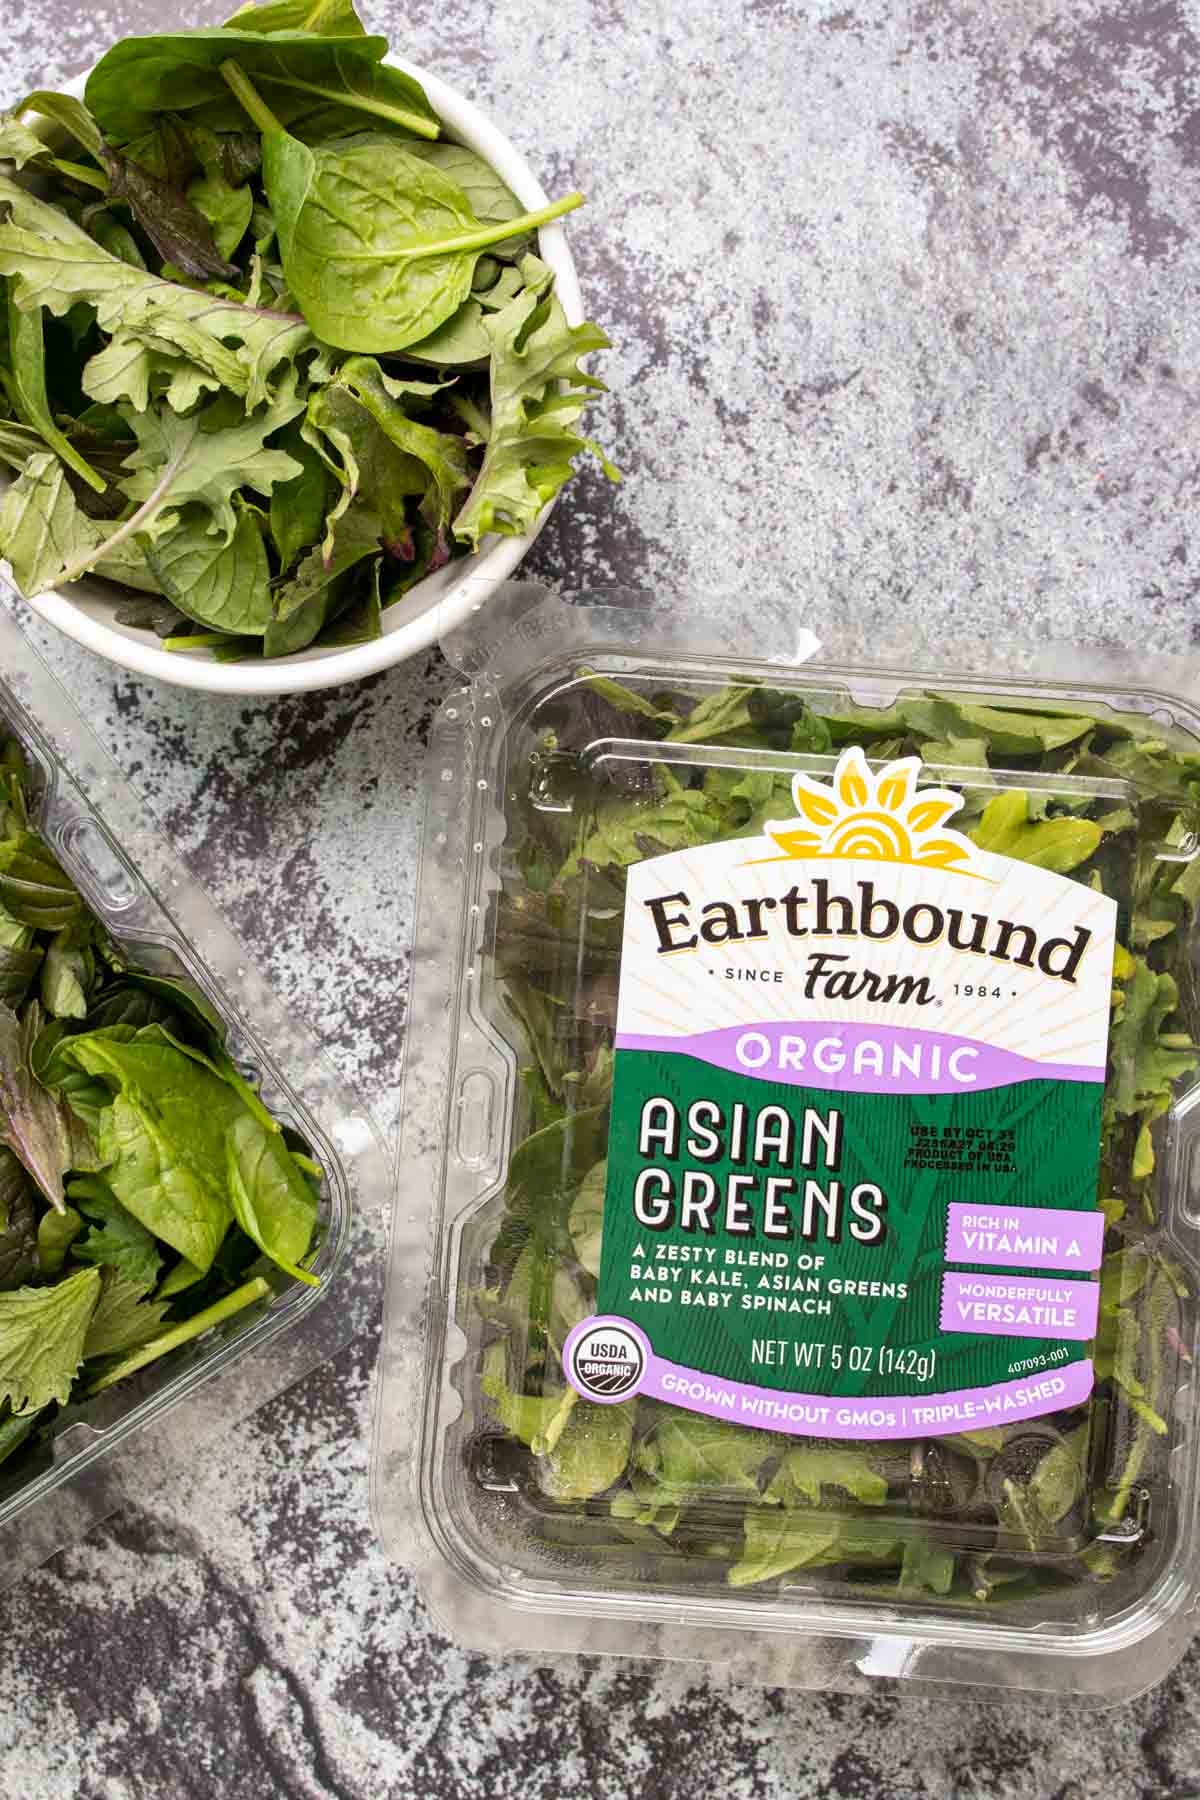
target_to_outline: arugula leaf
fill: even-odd
[[[387,440],[404,456],[413,460],[422,470],[417,491],[427,495],[422,510],[427,521],[435,530],[448,524],[458,495],[470,485],[465,448],[460,438],[436,430],[408,416],[401,401],[415,391],[424,397],[438,388],[428,384],[398,381],[388,377],[373,358],[353,357],[344,364],[333,382],[321,392],[330,396],[343,387],[368,414]]]
[[[785,1455],[775,1476],[766,1491],[766,1499],[790,1505],[805,1501],[814,1506],[820,1505],[827,1489],[843,1493],[864,1505],[883,1505],[888,1495],[887,1479],[872,1466],[866,1447],[859,1444],[809,1440],[790,1449]]]
[[[132,501],[153,504],[155,511],[142,523],[145,531],[168,506],[173,510],[191,502],[208,510],[225,543],[232,542],[238,527],[232,498],[243,484],[268,494],[276,481],[291,481],[302,469],[286,452],[266,447],[265,440],[305,410],[292,373],[281,381],[276,395],[265,408],[234,424],[228,423],[228,410],[220,399],[202,413],[181,419],[168,408],[125,412],[138,445],[124,465],[133,472],[120,485]]]
[[[37,1413],[53,1401],[65,1405],[82,1359],[86,1334],[99,1297],[101,1281],[98,1271],[85,1269],[46,1288],[21,1288],[0,1294],[0,1400],[7,1400],[17,1416]]]
[[[59,209],[36,199],[16,183],[0,176],[0,211],[7,211],[7,222],[0,222],[0,273],[12,278],[15,304],[22,308],[39,305],[60,318],[81,301],[93,305],[101,332],[182,356],[255,408],[269,398],[269,380],[278,368],[314,346],[304,318],[286,312],[215,299],[211,294],[182,287],[131,266],[106,251]],[[89,391],[87,367],[82,374],[85,391]]]
[[[360,512],[378,520],[378,536],[394,549],[411,550],[412,534],[408,510],[410,500],[422,496],[429,478],[419,461],[394,441],[344,387],[331,384],[311,396],[303,429],[307,443],[341,484],[341,495],[329,513],[321,552],[324,563],[331,559],[336,547],[338,525],[356,501],[361,501]]]
[[[90,155],[99,158],[104,146],[102,135],[94,118],[84,103],[72,96],[45,90],[37,90],[25,96],[12,110],[10,116],[17,120],[29,112],[47,118],[77,140]]]
[[[15,109],[10,114],[0,115],[0,160],[14,163],[17,170],[22,170],[27,164],[46,159],[49,154],[47,143],[28,127],[21,123],[18,113]]]
[[[657,787],[631,801],[620,794],[605,797],[597,808],[592,829],[564,866],[560,878],[573,875],[583,863],[624,867],[647,855],[650,842],[664,851],[715,841],[721,834],[721,818],[707,793],[684,786],[669,768],[660,769]]]
[[[127,1352],[147,1343],[161,1332],[169,1305],[169,1301],[145,1299],[145,1288],[109,1270],[104,1276],[97,1303],[84,1339],[83,1354],[85,1360]]]
[[[535,1397],[513,1393],[508,1385],[506,1352],[502,1343],[494,1343],[485,1353],[481,1390],[494,1404],[496,1415],[506,1431],[540,1455],[544,1455],[556,1445],[579,1398],[576,1390],[565,1386],[555,1394]]]
[[[67,1196],[91,1223],[85,1235],[73,1245],[73,1255],[86,1263],[109,1267],[127,1283],[142,1292],[148,1292],[157,1282],[162,1260],[154,1235],[116,1198],[104,1180],[96,1178],[76,1179],[67,1184]]]
[[[531,529],[543,508],[570,477],[573,457],[589,449],[599,456],[607,474],[617,480],[616,472],[593,443],[573,431],[591,391],[604,391],[604,384],[579,368],[580,357],[610,345],[607,336],[594,324],[570,327],[553,290],[553,276],[530,269],[530,286],[505,308],[483,320],[483,328],[492,346],[490,425],[483,463],[470,495],[454,522],[454,534],[475,548],[490,531],[518,535]]]
[[[58,932],[78,921],[83,915],[83,902],[75,886],[41,838],[31,831],[19,830],[0,843],[0,901],[9,917],[19,924],[41,930]]]

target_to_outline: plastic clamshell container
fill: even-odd
[[[223,921],[8,613],[0,609],[0,735],[14,735],[23,748],[35,787],[36,825],[101,922],[142,968],[189,980],[225,1023],[227,1048],[240,1070],[257,1078],[264,1102],[278,1120],[310,1142],[326,1173],[319,1218],[321,1244],[312,1265],[319,1287],[281,1281],[276,1294],[94,1398],[62,1409],[36,1451],[0,1470],[0,1581],[16,1580],[129,1498],[149,1497],[174,1468],[193,1463],[218,1434],[246,1418],[342,1347],[354,1328],[357,1302],[369,1309],[378,1280],[375,1259],[352,1253],[364,1217],[384,1193],[387,1170],[375,1128],[303,1027],[283,1011]]]
[[[661,619],[636,595],[561,600],[515,585],[443,646],[465,676],[431,733],[406,1082],[374,1474],[375,1517],[386,1546],[416,1567],[445,1626],[472,1647],[692,1658],[734,1680],[855,1689],[878,1679],[1123,1699],[1162,1678],[1190,1641],[1197,1595],[1197,1011],[1195,973],[1200,722],[1188,669],[1144,673],[1128,658],[1072,674],[1071,654],[1039,646],[982,669],[967,652],[851,661],[804,642],[798,662],[747,659],[719,614]]]

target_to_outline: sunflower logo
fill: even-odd
[[[798,772],[791,789],[798,819],[766,822],[763,829],[788,858],[886,861],[965,872],[975,848],[968,838],[944,827],[946,821],[963,806],[962,796],[939,787],[917,788],[922,764],[917,756],[891,761],[872,774],[860,746],[845,749],[829,785]]]

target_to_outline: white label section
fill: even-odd
[[[1105,1075],[1117,909],[1115,901],[1066,876],[972,847],[967,867],[943,868],[873,858],[782,855],[776,837],[726,841],[648,859],[629,870],[618,1009],[618,1047],[707,1051],[685,1041],[721,1033],[721,1065],[820,1087],[841,1055],[872,1039],[857,1030],[831,1049],[823,1027],[876,1027],[888,1057],[915,1032],[943,1039],[935,1079],[915,1082],[918,1091],[952,1091],[968,1085],[998,1085],[1029,1076],[1101,1081]],[[988,1059],[959,1054],[953,1076],[946,1063],[957,1043],[998,1052]],[[738,1030],[760,1037],[740,1046]]]

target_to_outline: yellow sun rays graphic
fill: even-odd
[[[793,780],[792,793],[797,819],[765,822],[763,829],[788,858],[885,861],[966,872],[976,849],[969,839],[944,824],[964,804],[961,795],[939,787],[917,788],[922,766],[917,756],[891,761],[873,774],[860,747],[854,745],[842,753],[830,785],[799,772]]]

